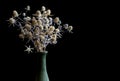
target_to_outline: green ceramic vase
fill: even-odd
[[[37,53],[36,62],[36,66],[37,64],[36,68],[35,81],[49,81],[48,75],[46,67],[47,67],[46,64],[46,59],[47,53]]]

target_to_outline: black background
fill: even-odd
[[[33,71],[32,64],[34,63],[32,59],[32,54],[28,55],[29,54],[24,53],[24,43],[18,37],[16,30],[13,28],[8,27],[8,22],[6,21],[11,15],[13,10],[17,10],[18,12],[20,11],[28,5],[30,5],[33,12],[37,10],[37,9],[41,9],[41,5],[42,7],[43,5],[52,10],[52,13],[56,16],[60,17],[60,18],[63,23],[67,23],[73,26],[74,27],[73,34],[71,34],[67,33],[63,35],[62,39],[59,39],[57,44],[48,46],[47,51],[48,49],[47,64],[47,68],[50,81],[67,81],[71,80],[73,81],[88,80],[92,80],[96,79],[93,77],[99,77],[98,73],[101,71],[97,68],[99,67],[95,61],[98,57],[99,56],[94,54],[93,50],[95,50],[92,45],[92,44],[95,40],[91,41],[92,36],[89,29],[93,26],[88,22],[90,21],[89,17],[92,11],[91,5],[86,0],[86,2],[75,0],[66,1],[64,0],[23,0],[25,1],[19,0],[11,0],[7,1],[5,0],[1,0],[0,3],[0,48],[1,54],[0,52],[1,63],[0,68],[1,66],[1,73],[2,77],[0,78],[5,81],[9,80],[16,81],[32,81]]]

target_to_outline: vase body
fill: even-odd
[[[35,67],[36,71],[35,76],[35,81],[49,81],[48,75],[46,67],[47,67],[46,64],[46,59],[47,53],[37,53],[36,60],[36,69]]]

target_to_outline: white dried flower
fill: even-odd
[[[42,21],[41,20],[37,20],[38,26],[42,25]]]
[[[73,30],[73,26],[69,26],[67,30],[70,32]]]
[[[26,15],[26,13],[21,14],[25,17]]]
[[[50,26],[49,29],[49,31],[54,31],[55,27],[54,26]]]
[[[44,25],[39,25],[40,30],[42,31],[44,29],[43,26]]]
[[[45,5],[44,7],[43,5],[41,11],[45,11],[46,9]]]
[[[38,23],[35,17],[33,17],[32,20],[32,24],[33,26],[37,26],[38,24]]]
[[[54,44],[58,43],[57,42],[57,35],[55,34],[54,33],[51,37],[51,42]]]
[[[55,29],[55,33],[59,33],[61,31],[58,29],[59,28]]]
[[[8,20],[10,24],[15,24],[16,22],[17,21],[13,18],[11,18]]]
[[[27,29],[23,29],[22,32],[25,36],[26,35],[28,34],[28,30]]]
[[[47,11],[45,6],[42,6],[41,12],[40,10],[35,11],[37,12],[31,16],[26,13],[29,11],[30,11],[30,6],[28,6],[25,8],[26,10],[27,11],[20,14],[15,10],[13,12],[13,17],[8,20],[10,24],[12,24],[18,26],[18,27],[21,31],[19,35],[20,38],[23,39],[28,39],[27,44],[29,43],[30,45],[30,41],[33,43],[34,47],[37,52],[46,52],[46,49],[47,45],[51,44],[55,44],[57,43],[57,39],[62,37],[62,34],[64,30],[66,30],[70,32],[71,33],[73,29],[73,27],[68,25],[69,24],[66,24],[62,26],[61,23],[61,19],[60,21],[59,17],[55,17],[54,20],[51,16],[51,10],[49,9],[47,9]],[[26,46],[27,49],[25,51],[29,52],[28,53],[32,52],[33,48],[32,49],[29,45],[29,47]]]
[[[42,15],[43,17],[47,17],[48,15],[47,16],[47,11],[44,11]]]
[[[33,33],[29,32],[27,34],[27,38],[31,40],[32,40],[33,35],[31,34]]]
[[[40,36],[40,40],[43,41],[45,40],[45,36],[41,35]]]
[[[30,11],[30,6],[28,5],[25,9],[28,11]]]
[[[31,21],[31,17],[28,16],[23,19],[27,22]]]
[[[13,17],[18,17],[19,15],[17,11],[15,9],[13,12]]]
[[[29,24],[25,24],[25,28],[29,31],[30,31],[32,26]]]
[[[51,15],[51,10],[49,8],[46,12],[47,15]]]
[[[42,15],[41,16],[41,11],[39,10],[38,9],[34,15],[33,13],[34,16],[41,17]]]
[[[20,33],[22,34],[19,34],[19,36],[22,40],[23,39],[25,38],[24,34]]]
[[[29,45],[29,47],[25,46],[26,48],[25,52],[26,51],[27,51],[29,55],[30,51],[31,53],[34,48],[31,48]]]
[[[50,26],[47,32],[49,35],[52,34],[55,29],[55,27],[54,26]]]
[[[56,17],[54,20],[55,23],[58,23],[60,21],[59,17]]]

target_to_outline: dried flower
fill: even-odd
[[[30,11],[30,6],[28,6],[24,9],[27,10],[21,14],[17,14],[19,13],[15,10],[13,12],[12,18],[11,18],[8,20],[10,24],[19,28],[21,32],[20,32],[19,36],[21,39],[25,39],[29,40],[25,43],[30,45],[31,43],[31,41],[34,47],[37,52],[46,52],[46,49],[47,45],[51,44],[55,44],[57,43],[57,39],[60,38],[61,38],[62,34],[60,33],[64,30],[71,32],[72,32],[73,28],[74,27],[67,25],[69,24],[65,24],[61,25],[62,23],[59,17],[55,17],[54,20],[51,16],[51,11],[50,9],[46,9],[46,7],[44,6],[42,6],[41,10],[37,10],[33,15],[28,15],[27,12]],[[32,49],[29,45],[29,47],[26,46],[27,49],[25,51],[29,52],[28,53],[32,52],[33,48]]]
[[[27,51],[29,55],[30,51],[31,53],[34,48],[31,48],[29,45],[29,47],[25,46],[26,48],[25,52],[26,51]]]
[[[18,17],[19,15],[17,11],[15,9],[13,12],[13,17]]]

